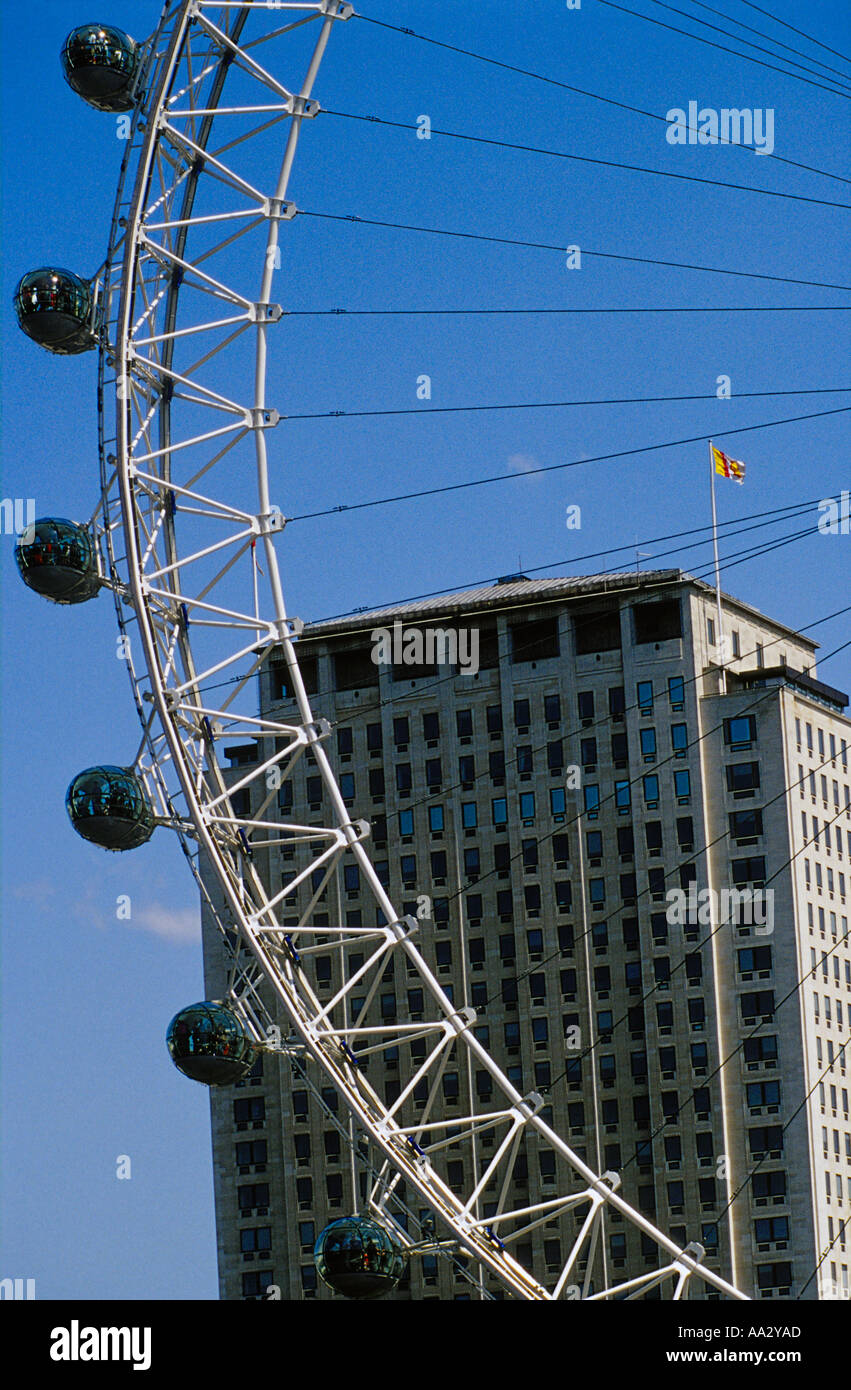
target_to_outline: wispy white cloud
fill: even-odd
[[[534,455],[523,453],[515,453],[508,456],[508,464],[509,468],[516,472],[527,473],[534,471],[541,466],[540,462]]]
[[[200,910],[196,908],[173,909],[161,904],[154,904],[139,908],[133,902],[131,916],[126,924],[131,927],[146,931],[177,944],[196,943],[201,939]]]

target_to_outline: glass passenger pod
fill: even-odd
[[[353,1216],[332,1221],[320,1234],[314,1249],[314,1260],[319,1275],[332,1290],[350,1299],[374,1299],[393,1291],[405,1271],[406,1259],[403,1250],[385,1226],[367,1217]]]
[[[62,518],[40,518],[16,541],[15,560],[24,583],[37,593],[56,603],[74,604],[86,601],[98,593],[100,585],[94,547],[87,527]]]
[[[95,346],[95,339],[91,328],[92,292],[88,282],[69,270],[56,267],[40,267],[25,274],[18,283],[13,300],[18,323],[24,333],[41,346],[54,353],[65,355],[80,353]]]
[[[106,112],[127,112],[136,104],[132,92],[139,61],[139,49],[135,41],[123,31],[113,26],[90,22],[74,29],[67,37],[60,57],[65,77],[72,89],[94,108]]]
[[[219,1002],[203,1001],[184,1008],[172,1019],[167,1031],[167,1045],[174,1065],[188,1078],[210,1086],[228,1086],[248,1075],[257,1058],[257,1050],[234,1013]]]
[[[66,808],[74,829],[84,838],[110,851],[122,851],[138,847],[149,840],[155,827],[153,812],[141,784],[132,769],[109,765],[85,769],[74,778],[66,793]]]

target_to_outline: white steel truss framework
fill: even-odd
[[[351,818],[324,746],[332,726],[312,712],[296,656],[301,623],[287,615],[275,542],[286,522],[270,493],[269,441],[282,418],[266,397],[268,341],[285,314],[272,295],[282,224],[297,213],[286,194],[302,124],[320,110],[311,93],[331,32],[353,12],[342,0],[293,3],[183,1],[167,5],[146,51],[99,290],[101,503],[96,514],[121,631],[143,656],[139,671],[127,660],[143,734],[135,764],[160,821],[175,829],[230,954],[229,1001],[255,1040],[280,1050],[279,1016],[288,1019],[303,1058],[333,1083],[375,1155],[367,1209],[392,1221],[395,1190],[402,1178],[425,1199],[448,1237],[431,1246],[459,1252],[495,1275],[509,1295],[527,1300],[644,1298],[652,1289],[680,1300],[694,1278],[732,1299],[745,1296],[704,1264],[700,1246],[681,1248],[620,1196],[616,1174],[594,1172],[542,1118],[540,1095],[520,1095],[473,1033],[474,1010],[453,1004],[417,947],[417,922],[395,911],[367,853],[368,823]],[[297,825],[280,818],[276,798],[306,753],[314,760],[332,813],[328,825]],[[514,1253],[531,1231],[566,1212],[574,1213],[577,1235],[557,1276],[547,1282]],[[612,1277],[607,1266],[604,1220],[613,1212],[656,1244],[659,1266],[643,1273]],[[256,715],[252,698],[258,674],[272,654],[285,664],[300,722],[286,724]],[[398,963],[423,986],[424,1011],[414,1022],[400,1023],[379,1013],[380,980]],[[488,1098],[470,1091],[467,1115],[434,1118],[445,1075],[452,1059],[491,1078]],[[553,1196],[517,1210],[508,1197],[519,1146],[528,1140],[549,1175]],[[362,962],[326,1000],[320,1000],[301,964],[320,952],[356,947]],[[384,925],[354,928],[344,925],[342,869],[354,863]],[[387,1105],[363,1075],[364,1058],[391,1047],[400,1049],[400,1094]],[[248,771],[222,771],[221,744],[241,738],[259,750]],[[465,1191],[447,1177],[447,1155],[460,1144],[470,1146],[473,1180]],[[284,874],[279,892],[262,871],[286,844],[302,861]],[[235,270],[234,250],[252,236],[258,243],[250,274],[260,276],[257,291]],[[253,151],[272,134],[279,165],[269,184]],[[254,382],[234,373],[232,353],[253,346]],[[307,898],[295,925],[283,925],[284,903],[304,887]],[[297,60],[307,63],[302,80],[287,88],[278,75]],[[497,1194],[487,1217],[481,1215],[484,1193]],[[216,881],[223,905],[214,901],[206,882]]]

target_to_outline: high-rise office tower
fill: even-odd
[[[851,957],[847,901],[851,875],[851,735],[846,696],[816,679],[813,641],[725,594],[719,634],[715,590],[679,570],[544,580],[511,576],[488,587],[315,625],[303,631],[297,650],[315,714],[328,720],[338,782],[353,817],[371,821],[371,855],[395,905],[417,919],[419,947],[456,1004],[475,1008],[477,1033],[521,1093],[539,1092],[557,1130],[592,1168],[619,1172],[625,1198],[678,1241],[699,1240],[710,1266],[756,1298],[847,1297],[851,1156],[847,1046],[851,1021]],[[326,1111],[288,1063],[266,1055],[262,1072],[211,1099],[222,1298],[257,1297],[273,1283],[285,1299],[332,1296],[317,1279],[310,1252],[321,1227],[361,1204],[361,1183],[334,1118],[335,1093],[316,1075]],[[371,924],[376,909],[354,870],[344,869],[316,905],[317,921]],[[450,1263],[431,1255],[414,1260],[396,1298],[476,1297]],[[281,823],[321,824],[323,787],[309,756],[276,797]],[[577,1233],[569,1212],[530,1234],[526,1251],[542,1282],[554,1281]],[[604,1231],[609,1268],[636,1274],[656,1263],[656,1249],[634,1227],[613,1218]],[[540,1154],[522,1147],[515,1164],[508,1205],[518,1208],[546,1198],[552,1178]],[[381,1018],[416,1021],[424,1003],[399,962],[381,983]],[[273,655],[260,676],[260,709],[283,720],[296,717],[286,669]],[[359,961],[333,948],[303,963],[319,999],[327,999]],[[435,1114],[466,1113],[470,1087],[487,1109],[487,1074],[448,1071]],[[273,890],[310,858],[310,846],[283,840],[255,857]],[[368,1059],[368,1081],[389,1101],[404,1083],[398,1048],[388,1047]],[[221,939],[205,933],[206,997],[219,997],[226,975]],[[260,758],[252,743],[230,749],[234,783]],[[284,921],[296,922],[311,894],[309,883],[283,905]],[[239,791],[246,812],[257,788]]]

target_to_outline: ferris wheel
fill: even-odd
[[[143,734],[127,766],[104,765],[79,773],[67,791],[67,810],[76,831],[105,850],[126,851],[147,841],[159,825],[177,834],[230,958],[224,998],[190,1005],[170,1023],[167,1046],[184,1074],[209,1086],[229,1086],[246,1075],[261,1052],[275,1052],[336,1088],[374,1155],[365,1203],[324,1230],[316,1246],[317,1269],[333,1290],[356,1298],[392,1291],[409,1259],[426,1250],[462,1255],[495,1276],[508,1296],[526,1300],[684,1298],[693,1281],[732,1299],[746,1296],[705,1265],[701,1246],[677,1244],[621,1196],[617,1174],[595,1172],[545,1121],[541,1096],[519,1093],[473,1032],[474,1010],[453,1004],[418,948],[417,922],[396,912],[369,857],[369,823],[351,818],[325,747],[332,725],[312,709],[298,662],[299,621],[287,614],[281,574],[286,498],[273,496],[269,459],[280,415],[267,399],[267,364],[286,313],[274,295],[286,225],[299,211],[287,195],[301,128],[321,110],[313,94],[325,47],[354,12],[345,0],[167,0],[152,37],[139,43],[109,24],[86,24],[69,34],[61,57],[67,81],[89,104],[125,123],[125,149],[104,264],[91,279],[53,266],[32,270],[18,284],[14,303],[23,332],[54,354],[97,350],[100,498],[88,522],[42,517],[19,538],[15,557],[26,585],[55,603],[75,604],[110,588]],[[343,865],[355,862],[383,925],[369,928],[317,921],[316,905]],[[277,814],[279,791],[306,754],[314,758],[331,812],[326,825],[296,825]],[[419,977],[427,1004],[421,1020],[388,1024],[376,1010],[379,983],[393,956]],[[492,1078],[491,1100],[471,1095],[469,1114],[437,1117],[441,1081],[453,1050]],[[576,1240],[554,1279],[519,1257],[527,1233],[567,1213],[576,1219]],[[518,1210],[507,1198],[519,1146],[529,1136],[548,1158],[552,1195]],[[656,1246],[658,1264],[632,1273],[608,1268],[604,1224],[613,1214]],[[257,713],[252,691],[272,655],[285,663],[298,717],[288,724]],[[358,946],[364,961],[327,1000],[314,991],[305,963],[329,947]],[[364,1076],[364,1059],[392,1045],[399,1048],[402,1081],[398,1098],[387,1104]],[[284,839],[311,856],[273,891],[261,867]],[[393,1215],[401,1180],[427,1202],[436,1224],[408,1230]],[[466,1191],[447,1178],[449,1146],[469,1143],[477,1156]],[[236,775],[222,764],[223,745],[241,737],[257,745],[258,761]],[[303,886],[311,895],[295,926],[283,924],[284,901]],[[482,1216],[485,1189],[499,1193],[495,1209]]]

